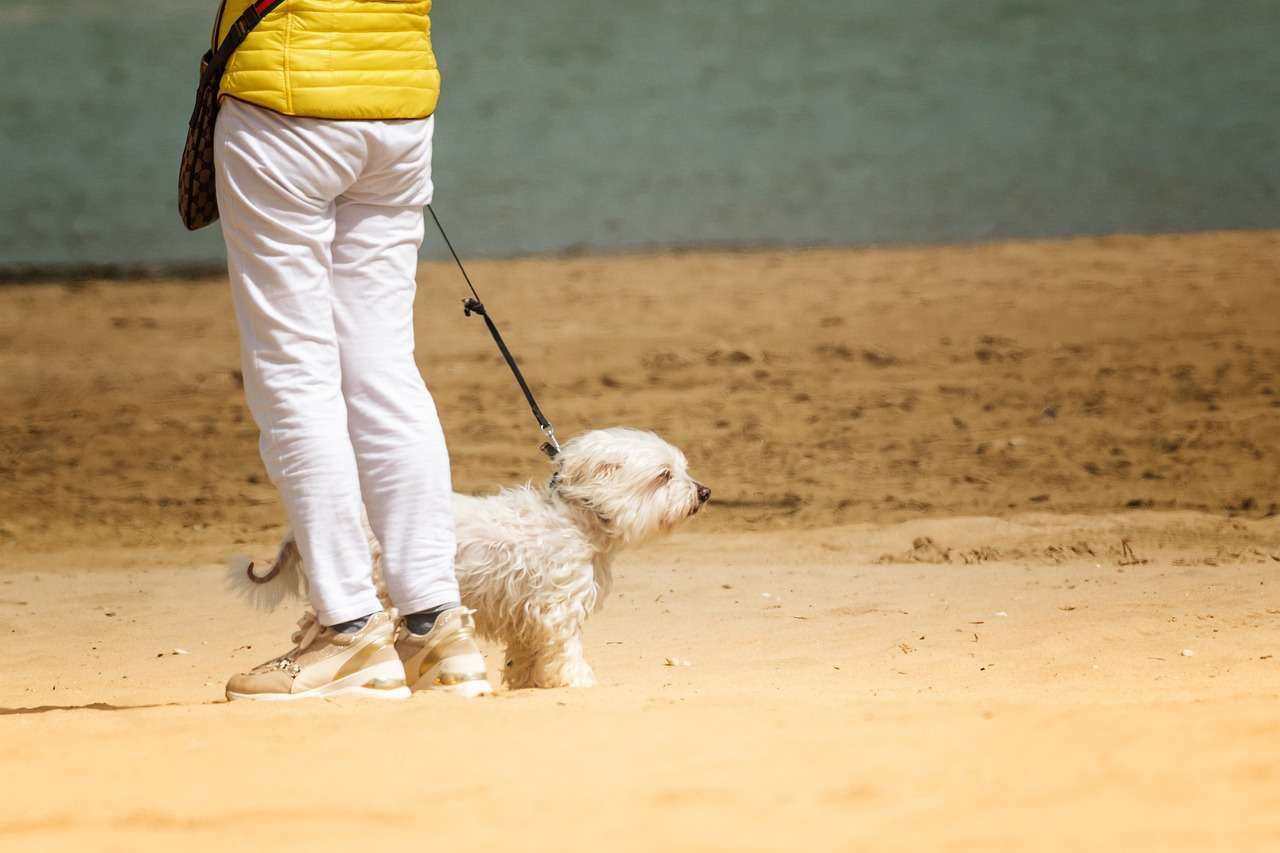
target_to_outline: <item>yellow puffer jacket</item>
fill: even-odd
[[[222,79],[220,93],[288,115],[338,119],[393,119],[422,118],[433,114],[439,96],[440,78],[430,41],[430,0],[285,0],[261,20],[232,55]],[[254,0],[225,0],[214,29],[219,43],[239,16]]]

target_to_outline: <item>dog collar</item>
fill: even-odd
[[[610,519],[591,506],[582,502],[571,500],[558,490],[558,473],[553,473],[548,483],[548,492],[555,495],[561,500],[567,504],[577,507],[592,515],[604,525],[608,526],[612,523]]]

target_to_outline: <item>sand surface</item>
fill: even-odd
[[[1280,422],[1279,234],[1245,233],[913,249],[678,255],[475,263],[473,273],[562,434],[609,423],[655,428],[682,447],[716,494],[706,513],[671,540],[622,558],[615,595],[588,627],[588,649],[602,683],[592,691],[520,691],[470,703],[434,695],[390,705],[335,700],[282,708],[221,703],[225,676],[282,651],[295,613],[253,614],[222,591],[222,561],[240,551],[268,557],[283,524],[238,387],[236,343],[225,286],[215,282],[46,285],[0,289],[0,633],[10,654],[0,674],[0,849],[298,849],[371,843],[500,850],[1272,850],[1280,848],[1280,463],[1274,442]],[[474,491],[546,474],[530,418],[478,320],[461,318],[453,273],[428,264],[419,301],[419,357],[449,432],[457,486]]]

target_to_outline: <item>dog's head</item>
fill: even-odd
[[[687,460],[681,451],[653,433],[628,428],[611,428],[583,433],[566,442],[555,460],[557,466],[552,488],[566,501],[586,508],[598,516],[613,536],[628,544],[634,544],[670,532],[676,524],[696,513],[710,497],[710,489],[689,476]]]

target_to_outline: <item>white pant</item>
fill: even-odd
[[[434,120],[344,121],[291,117],[226,98],[217,121],[215,147],[217,191],[234,305],[239,326],[246,400],[261,432],[260,451],[270,476],[280,492],[304,560],[313,603],[322,625],[345,621],[381,610],[371,578],[371,557],[362,523],[362,502],[382,549],[386,584],[394,605],[404,614],[459,601],[452,563],[455,548],[448,455],[435,407],[415,364],[412,316],[418,250],[423,237],[423,207],[431,198],[431,143]]]

